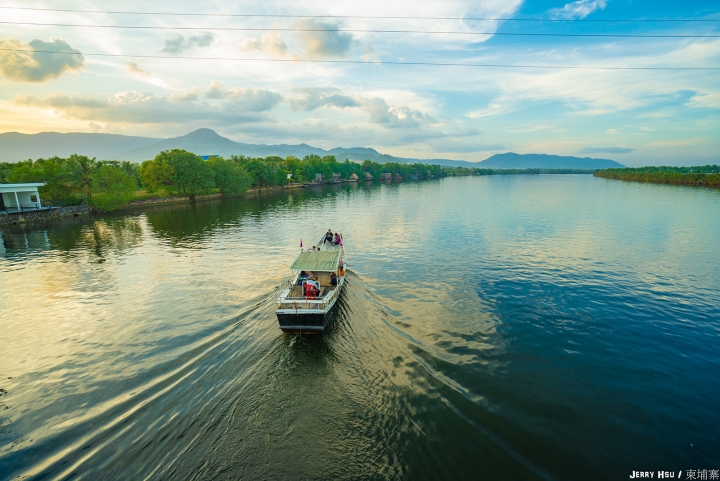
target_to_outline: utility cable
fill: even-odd
[[[251,32],[260,31],[318,32],[379,33],[431,34],[481,35],[508,36],[571,37],[596,37],[649,38],[720,38],[720,35],[682,35],[608,34],[580,34],[546,33],[502,32],[476,32],[405,30],[348,29],[342,28],[284,28],[262,27],[199,27],[114,25],[72,24],[24,22],[0,21],[0,24],[66,27],[99,28],[132,29],[165,30],[191,30],[214,31],[247,31]]]
[[[500,64],[458,63],[449,62],[381,61],[340,60],[304,59],[279,59],[257,58],[217,57],[203,57],[156,55],[142,55],[120,54],[71,52],[25,49],[0,48],[0,51],[6,51],[71,55],[95,56],[102,57],[146,58],[155,59],[217,60],[255,62],[313,63],[328,64],[388,65],[433,66],[481,67],[494,68],[522,68],[555,69],[617,70],[666,70],[670,71],[691,70],[720,70],[720,67],[619,67],[597,66],[568,66],[546,65],[522,65]]]
[[[469,17],[436,17],[414,16],[374,16],[352,15],[297,15],[275,14],[238,14],[204,13],[158,12],[116,11],[69,9],[62,9],[6,6],[0,6],[1,9],[79,13],[118,14],[131,15],[192,16],[226,17],[245,18],[277,18],[320,19],[324,18],[341,19],[347,18],[358,19],[440,20],[492,21],[550,22],[638,22],[720,22],[720,18],[716,19],[553,19],[531,18],[491,18]]]

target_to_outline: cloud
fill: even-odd
[[[53,93],[44,97],[38,97],[34,95],[20,95],[14,98],[12,102],[15,106],[49,110],[64,118],[106,123],[159,124],[180,124],[200,120],[214,122],[220,124],[262,121],[267,119],[260,112],[273,108],[265,104],[261,106],[253,94],[248,97],[237,96],[217,103],[198,102],[193,100],[200,96],[200,90],[196,87],[183,92],[166,97],[132,91],[119,92],[108,98],[100,98],[87,95],[79,96],[72,96],[61,93]]]
[[[145,70],[136,63],[134,62],[125,62],[125,69],[128,74],[142,77],[146,77],[151,74]]]
[[[579,151],[582,153],[602,153],[621,154],[633,152],[638,149],[630,148],[626,148],[614,146],[608,146],[606,147],[585,147]]]
[[[355,107],[360,104],[354,99],[346,95],[339,94],[337,89],[309,88],[298,88],[294,90],[299,93],[300,97],[290,98],[286,100],[293,110],[311,111],[321,107],[335,107],[340,108]]]
[[[203,94],[202,90],[197,87],[191,87],[193,88],[180,92],[171,94],[169,98],[169,102],[189,102],[194,101],[200,98]]]
[[[0,53],[0,71],[4,77],[12,81],[21,82],[32,82],[37,83],[57,78],[66,72],[79,70],[85,66],[85,60],[80,51],[72,47],[63,40],[59,39],[51,39],[49,43],[36,39],[25,45],[17,39],[9,38],[0,41]],[[42,53],[48,51],[65,53]]]
[[[369,116],[370,122],[383,125],[388,128],[404,128],[419,127],[424,124],[430,124],[437,123],[437,120],[431,116],[405,106],[395,107],[390,107],[384,99],[380,98],[371,98],[361,100],[361,106]]]
[[[473,143],[459,143],[455,141],[443,141],[439,143],[432,143],[432,147],[436,152],[453,153],[469,153],[493,151],[501,151],[508,150],[512,148],[505,144],[495,143],[491,144]]]
[[[262,35],[260,39],[253,37],[247,38],[237,47],[239,51],[252,52],[257,51],[266,54],[273,58],[280,58],[287,55],[288,47],[284,41],[280,32],[270,32]]]
[[[213,99],[226,99],[236,107],[249,111],[258,112],[272,109],[283,100],[283,95],[265,89],[243,88],[235,87],[227,90],[222,82],[212,80],[205,93],[205,97]]]
[[[685,104],[689,107],[700,108],[704,107],[707,108],[720,108],[720,91],[714,91],[704,94],[697,93]]]
[[[297,22],[298,33],[299,38],[303,45],[303,53],[305,57],[312,58],[344,57],[355,43],[354,37],[350,33],[331,30],[342,28],[340,23],[321,22],[315,19],[307,19]]]
[[[581,19],[598,10],[604,9],[607,3],[606,0],[578,0],[578,1],[566,4],[563,8],[556,8],[549,10],[549,14],[555,18],[568,19]]]
[[[209,47],[215,43],[215,35],[210,32],[204,32],[198,35],[187,37],[180,35],[173,36],[166,39],[164,47],[161,51],[166,53],[179,54],[191,49],[196,48]]]

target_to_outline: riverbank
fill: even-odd
[[[21,225],[37,223],[45,223],[52,222],[72,217],[76,217],[88,215],[89,211],[88,207],[84,205],[73,206],[43,210],[19,212],[0,215],[0,225]]]
[[[639,182],[693,186],[716,187],[720,187],[720,167],[716,165],[705,165],[707,166],[685,167],[651,167],[616,169],[596,170],[593,176],[611,179]]]

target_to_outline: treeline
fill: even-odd
[[[303,158],[289,157],[284,159],[279,157],[253,158],[244,156],[212,157],[207,160],[181,149],[160,152],[154,159],[137,164],[126,161],[100,161],[79,155],[73,155],[68,158],[57,157],[0,164],[0,183],[17,183],[44,182],[48,185],[39,189],[43,201],[62,206],[86,204],[103,211],[114,211],[135,199],[163,195],[171,196],[180,195],[194,197],[218,192],[226,196],[238,195],[252,188],[261,188],[314,181],[319,177],[328,181],[337,173],[347,180],[353,173],[363,180],[367,171],[377,180],[381,173],[387,172],[407,178],[424,179],[449,175],[473,175],[473,169],[421,164],[378,163],[367,160],[361,164],[347,161],[340,163],[332,156],[320,157],[312,154]]]
[[[0,183],[33,183],[46,182],[45,186],[39,189],[42,200],[61,206],[76,205],[84,202],[101,210],[111,211],[129,202],[139,187],[139,182],[137,165],[130,162],[106,161],[97,161],[81,155],[72,155],[68,158],[55,157],[47,159],[30,160],[13,163],[0,163]]]
[[[612,179],[642,182],[671,184],[716,187],[720,187],[720,167],[717,165],[707,165],[705,166],[683,167],[649,167],[599,170],[594,173],[595,176]]]
[[[261,158],[239,156],[203,158],[185,150],[176,149],[162,152],[153,159],[137,164],[126,161],[100,161],[79,155],[62,158],[57,157],[0,164],[0,183],[47,182],[46,186],[39,188],[42,199],[54,205],[64,206],[84,203],[102,211],[110,211],[120,208],[133,200],[153,197],[183,195],[192,198],[218,192],[225,196],[236,196],[252,188],[261,188],[319,181],[330,181],[337,173],[345,180],[354,174],[362,181],[369,172],[377,181],[384,172],[408,180],[419,180],[445,176],[570,173],[589,173],[578,169],[486,169],[432,165],[417,163],[380,163],[367,160],[361,163],[347,161],[339,162],[332,156],[309,155],[301,159],[294,157],[283,158],[272,156]]]

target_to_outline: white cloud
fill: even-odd
[[[606,6],[607,2],[604,0],[578,0],[578,1],[566,4],[564,7],[549,10],[549,14],[555,18],[566,19],[581,19],[586,17],[597,10],[603,10]]]
[[[142,77],[146,77],[151,74],[145,70],[141,67],[135,62],[125,62],[125,69],[128,74]]]
[[[707,93],[697,93],[685,104],[689,107],[698,108],[713,108],[717,109],[720,108],[720,91],[715,90]]]
[[[297,88],[293,90],[300,96],[287,99],[288,104],[295,110],[311,111],[323,107],[336,107],[338,108],[355,107],[360,104],[350,96],[344,95],[339,93],[339,89],[331,88],[319,88],[309,87],[307,88]]]
[[[82,54],[63,40],[59,39],[51,39],[49,43],[37,39],[25,44],[14,38],[0,39],[0,63],[0,71],[5,78],[17,82],[31,82],[38,83],[57,78],[66,72],[75,71],[85,67],[85,60]],[[46,52],[64,52],[55,54]]]
[[[281,32],[271,32],[262,35],[261,38],[254,37],[246,38],[238,47],[239,51],[252,52],[261,52],[273,58],[281,58],[287,56],[288,46],[284,41]]]
[[[579,151],[582,153],[590,153],[594,154],[599,153],[622,154],[632,152],[638,149],[613,146],[607,146],[605,147],[585,147]]]
[[[212,80],[205,93],[205,97],[213,99],[226,99],[236,107],[255,112],[270,110],[283,100],[283,95],[268,90],[260,89],[235,87],[228,90],[222,82]]]
[[[297,34],[301,42],[303,51],[303,56],[309,58],[318,58],[345,57],[355,42],[352,34],[347,32],[333,31],[331,30],[341,28],[341,23],[322,22],[315,19],[305,19],[297,22],[296,26],[298,29]]]
[[[260,112],[270,110],[274,104],[263,104],[251,95],[247,98],[235,97],[219,103],[212,104],[192,101],[200,95],[200,89],[193,88],[170,98],[132,91],[119,92],[108,98],[95,97],[90,95],[72,96],[61,93],[55,93],[42,97],[31,95],[20,95],[14,98],[12,103],[16,106],[48,110],[64,118],[116,124],[147,124],[164,123],[169,125],[201,120],[213,123],[235,123],[259,121],[265,119]]]
[[[161,51],[166,53],[179,54],[197,47],[200,48],[212,46],[216,42],[216,38],[214,34],[210,32],[203,32],[202,34],[187,37],[180,35],[175,35],[166,39],[165,40],[164,47]]]
[[[406,106],[392,107],[382,98],[367,98],[361,100],[360,103],[364,111],[369,115],[369,119],[371,123],[380,124],[388,128],[404,128],[419,127],[426,124],[436,124],[437,120],[431,116],[420,111],[412,109]]]
[[[191,102],[199,99],[203,94],[202,90],[197,87],[193,87],[190,89],[188,89],[181,92],[177,92],[170,95],[169,100],[171,102]]]

